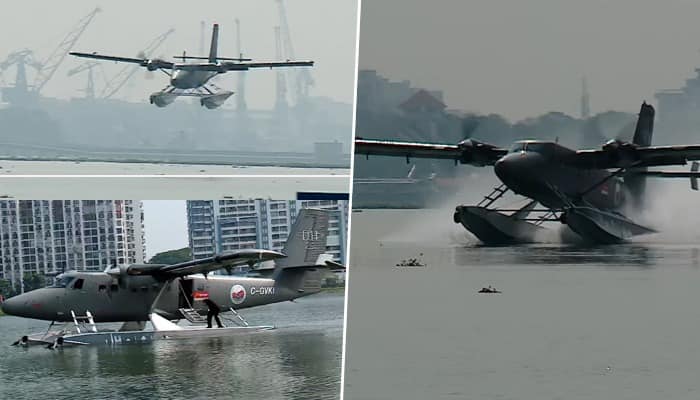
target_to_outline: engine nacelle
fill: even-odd
[[[220,107],[234,92],[229,91],[225,91],[216,94],[205,96],[200,97],[200,104],[208,109],[214,109]]]
[[[474,139],[467,139],[457,143],[462,152],[459,161],[463,164],[469,164],[479,166],[493,165],[497,159],[501,157],[501,154],[496,150],[497,146],[486,143],[484,143]]]
[[[157,92],[150,95],[149,99],[151,104],[154,104],[159,107],[164,107],[174,102],[178,95],[173,93]]]
[[[601,148],[608,153],[611,160],[616,161],[623,166],[631,165],[638,160],[637,151],[638,145],[631,143],[613,139],[605,143]]]
[[[161,68],[163,61],[158,59],[151,59],[150,61],[149,59],[145,66],[148,71],[154,71],[160,68]]]

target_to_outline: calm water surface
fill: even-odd
[[[9,346],[13,341],[29,330],[44,329],[49,325],[45,322],[5,316],[0,318],[0,399],[209,399],[243,399],[339,399],[342,346],[343,293],[323,293],[291,302],[270,305],[247,310],[243,314],[251,324],[274,324],[278,330],[234,337],[160,341],[150,345],[101,346],[74,348],[53,351],[37,347],[26,349]]]
[[[345,399],[700,399],[700,252],[700,243],[677,244],[652,235],[642,241],[618,246],[586,247],[558,244],[488,248],[480,246],[445,214],[435,211],[388,211],[354,212],[349,290]],[[408,257],[420,257],[428,264],[426,268],[397,268],[394,264]],[[490,284],[504,292],[499,295],[476,294],[479,289]]]

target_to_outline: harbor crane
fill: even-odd
[[[308,97],[310,87],[314,85],[314,81],[309,70],[303,69],[291,71],[289,71],[289,77],[295,86],[292,94],[294,97],[294,103],[298,105],[305,102]],[[278,7],[280,22],[280,31],[283,47],[284,59],[296,59],[289,26],[284,0],[276,0]]]
[[[53,76],[60,66],[70,50],[80,38],[97,13],[102,10],[98,7],[82,18],[62,39],[58,45],[48,57],[42,60],[37,59],[32,50],[26,49],[18,50],[8,55],[6,59],[0,63],[0,74],[14,64],[17,71],[14,87],[3,87],[3,99],[9,102],[25,104],[30,101],[37,100],[40,92]],[[31,86],[26,74],[27,66],[31,67],[37,71]]]

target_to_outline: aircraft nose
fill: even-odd
[[[500,180],[512,189],[518,188],[526,181],[530,181],[542,172],[537,168],[541,161],[539,155],[530,153],[513,153],[505,156],[496,162],[494,166],[494,171]]]
[[[12,315],[18,315],[20,306],[19,302],[17,298],[19,296],[16,296],[11,298],[7,299],[2,303],[0,307],[5,314]]]
[[[504,183],[510,180],[514,173],[517,169],[519,163],[517,157],[515,160],[511,155],[507,155],[496,162],[494,166],[494,171],[500,180],[504,182]]]

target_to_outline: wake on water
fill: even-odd
[[[699,193],[691,191],[686,180],[663,181],[649,179],[647,187],[643,212],[624,212],[627,216],[637,223],[657,229],[659,233],[634,237],[628,240],[633,243],[671,243],[675,244],[700,243],[700,232]],[[452,217],[455,207],[462,204],[477,204],[485,192],[481,189],[470,185],[467,192],[458,193],[442,200],[438,208],[405,211],[408,217],[400,227],[380,240],[381,242],[403,244],[415,243],[427,246],[473,247],[481,245],[480,241],[460,224],[454,223]],[[536,243],[577,245],[584,244],[581,238],[564,225],[557,222],[544,223],[547,229],[536,237]],[[514,198],[503,198],[504,204],[515,203]]]

